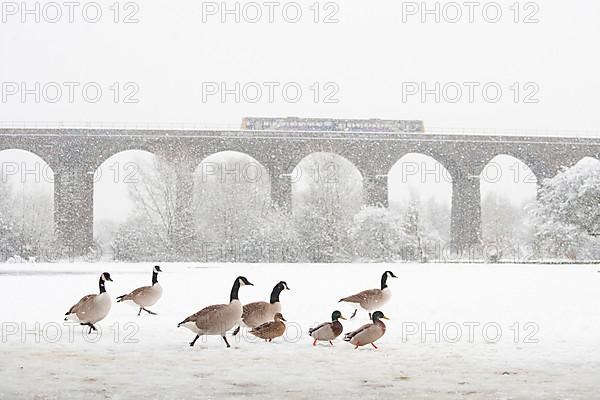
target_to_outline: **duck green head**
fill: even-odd
[[[376,322],[377,320],[382,319],[389,320],[389,318],[385,316],[383,312],[379,311],[377,311],[372,314],[372,318],[373,322]]]
[[[342,314],[340,311],[337,310],[332,313],[332,321],[338,321],[336,320],[341,319],[346,320],[346,319]]]

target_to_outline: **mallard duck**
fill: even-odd
[[[373,323],[367,324],[352,332],[347,333],[344,338],[344,340],[356,346],[355,350],[360,346],[371,344],[375,349],[379,348],[373,343],[385,335],[386,327],[381,319],[389,319],[380,311],[375,311],[372,316]]]
[[[380,308],[383,305],[391,298],[391,291],[387,284],[388,277],[397,278],[390,270],[383,273],[381,280],[381,289],[373,289],[365,290],[353,295],[340,299],[339,302],[359,303],[360,307],[369,312],[369,317],[371,320],[371,315],[370,311]]]
[[[193,347],[200,335],[220,335],[224,340],[228,348],[232,346],[228,343],[225,333],[240,323],[243,309],[238,296],[239,288],[246,285],[254,285],[246,278],[240,275],[234,282],[231,291],[229,304],[221,304],[209,306],[188,317],[177,325],[177,327],[184,326],[197,334],[194,339],[189,345]]]
[[[139,306],[139,311],[137,315],[139,316],[143,310],[152,315],[156,315],[156,313],[151,311],[146,308],[155,304],[160,298],[162,294],[162,288],[157,279],[159,272],[163,272],[158,265],[153,268],[152,279],[152,285],[138,288],[128,294],[117,297],[117,302],[132,301]]]
[[[90,327],[88,333],[91,333],[92,330],[96,331],[97,329],[94,324],[104,319],[108,314],[111,308],[111,299],[105,288],[105,281],[113,281],[109,273],[105,272],[100,275],[99,284],[99,294],[90,294],[83,297],[65,313],[65,320],[72,320],[80,323],[81,325]]]
[[[332,314],[331,318],[333,322],[326,322],[319,325],[314,328],[310,328],[308,332],[310,336],[314,338],[313,346],[316,346],[317,341],[328,341],[333,346],[332,340],[336,339],[343,331],[343,326],[339,320],[340,319],[347,320],[342,315],[340,311],[336,310]]]
[[[275,338],[282,336],[285,332],[286,326],[284,322],[286,321],[280,312],[274,315],[274,320],[260,325],[250,330],[250,333],[260,338],[270,342]]]
[[[254,328],[262,324],[273,320],[274,315],[281,312],[280,293],[284,290],[290,290],[286,282],[285,281],[281,281],[275,285],[271,293],[269,302],[262,301],[250,303],[243,306],[243,311],[242,320],[244,324],[250,328]]]

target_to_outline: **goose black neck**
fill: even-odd
[[[239,300],[238,294],[240,286],[240,284],[239,279],[236,279],[231,290],[230,301],[231,302],[235,300]]]
[[[279,296],[283,289],[283,285],[277,284],[273,289],[270,298],[270,303],[272,304],[276,303],[280,301]]]
[[[152,285],[156,285],[154,284],[158,283],[157,276],[158,278],[158,272],[154,271],[153,270],[152,281]]]
[[[381,288],[382,290],[388,287],[387,284],[387,280],[388,276],[387,272],[383,274],[381,280]]]
[[[103,277],[100,277],[99,282],[99,290],[100,294],[106,292],[105,285],[105,280],[104,282]]]

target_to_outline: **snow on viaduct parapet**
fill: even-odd
[[[329,152],[342,156],[354,164],[363,176],[364,201],[369,205],[388,206],[388,172],[398,160],[408,153],[419,153],[430,156],[442,164],[450,173],[453,183],[451,222],[451,236],[453,243],[460,245],[478,243],[481,235],[481,217],[479,176],[485,165],[497,155],[509,155],[521,160],[531,168],[539,182],[554,175],[563,167],[570,167],[584,157],[600,158],[600,138],[469,135],[414,133],[274,130],[186,131],[169,130],[87,129],[0,129],[0,150],[20,149],[32,152],[47,162],[54,172],[55,225],[58,237],[62,242],[81,248],[93,241],[93,178],[95,170],[109,157],[126,150],[146,150],[172,163],[179,179],[176,208],[178,225],[173,232],[184,243],[192,229],[189,210],[192,201],[193,183],[192,175],[196,166],[209,155],[223,151],[235,151],[247,154],[265,166],[270,173],[272,202],[282,209],[290,211],[292,198],[290,174],[303,158],[315,152]]]

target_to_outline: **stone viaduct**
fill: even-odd
[[[261,131],[237,130],[222,131],[200,130],[60,129],[0,129],[0,151],[8,149],[21,149],[39,155],[54,171],[54,215],[56,234],[60,241],[76,245],[84,245],[93,241],[94,173],[108,157],[127,150],[145,150],[169,161],[177,172],[176,227],[173,234],[184,243],[189,238],[190,210],[193,188],[193,171],[209,155],[223,151],[237,151],[251,156],[269,170],[272,202],[284,210],[291,210],[292,192],[291,172],[305,156],[317,152],[328,152],[342,156],[354,164],[363,177],[364,202],[369,205],[388,206],[388,172],[399,159],[409,153],[419,153],[432,157],[444,166],[452,177],[451,241],[459,245],[477,243],[481,235],[481,207],[479,175],[488,162],[498,155],[510,155],[522,161],[531,168],[539,182],[554,175],[563,167],[572,166],[584,157],[600,158],[600,138],[470,135],[417,133]]]

